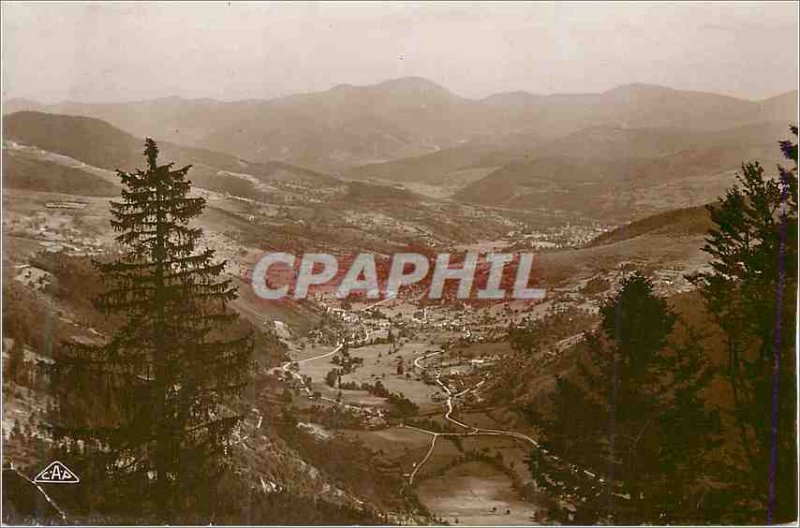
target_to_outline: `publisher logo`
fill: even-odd
[[[69,469],[62,463],[58,461],[55,461],[51,463],[34,478],[35,483],[68,484],[75,484],[80,482],[80,480],[76,473]]]

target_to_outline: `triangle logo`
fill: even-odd
[[[34,478],[35,483],[73,484],[80,482],[80,480],[76,473],[69,469],[62,463],[58,461],[55,461],[51,463]]]

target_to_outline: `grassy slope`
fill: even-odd
[[[64,166],[47,160],[34,158],[3,150],[3,187],[34,191],[53,192],[74,195],[99,196],[114,196],[119,194],[119,189],[111,183],[96,175],[77,168]]]

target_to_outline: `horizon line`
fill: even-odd
[[[720,92],[677,88],[665,85],[639,82],[630,82],[617,85],[602,91],[590,92],[562,92],[536,93],[521,89],[511,89],[504,91],[494,92],[482,97],[468,97],[458,94],[439,82],[420,76],[404,76],[367,84],[338,83],[326,89],[306,92],[295,92],[269,97],[257,98],[249,97],[234,99],[223,99],[207,96],[189,97],[173,94],[147,98],[112,100],[88,100],[62,99],[55,101],[45,101],[23,96],[15,96],[9,97],[4,94],[0,95],[0,103],[5,104],[12,102],[27,102],[45,106],[53,106],[69,104],[107,105],[144,103],[171,100],[190,102],[213,102],[225,104],[267,102],[297,97],[304,97],[324,94],[342,88],[364,89],[377,88],[388,84],[404,81],[423,81],[446,92],[453,97],[467,101],[480,102],[499,96],[515,94],[539,98],[566,96],[597,96],[607,94],[616,90],[635,87],[660,89],[678,92],[715,95],[748,102],[761,102],[798,92],[799,87],[762,98],[752,99]]]

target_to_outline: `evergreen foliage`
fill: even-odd
[[[230,435],[241,419],[236,397],[249,380],[253,336],[238,325],[238,316],[226,307],[237,293],[229,280],[221,278],[225,263],[214,260],[214,250],[198,248],[203,231],[190,223],[204,210],[205,199],[191,196],[191,182],[186,178],[190,166],[174,170],[171,164],[159,165],[157,143],[147,138],[145,153],[148,168],[130,173],[117,171],[123,183],[122,200],[111,202],[112,225],[124,250],[119,259],[97,265],[107,287],[96,301],[98,310],[121,321],[114,335],[104,345],[66,343],[55,357],[53,377],[58,403],[49,426],[64,456],[79,468],[84,482],[92,482],[82,500],[89,511],[111,511],[141,503],[141,512],[165,522],[179,518],[207,523],[213,509],[216,477],[223,471]]]
[[[781,142],[782,153],[792,165],[789,169],[779,166],[777,177],[768,177],[759,163],[744,163],[736,183],[717,204],[708,207],[713,223],[703,249],[712,259],[710,271],[697,274],[691,279],[699,288],[711,313],[723,331],[728,363],[721,373],[734,398],[732,416],[738,429],[741,458],[732,461],[728,469],[733,486],[732,505],[733,522],[761,523],[788,522],[797,520],[797,453],[796,420],[797,404],[795,335],[796,331],[798,209],[797,144],[789,140]],[[798,128],[792,126],[791,131],[796,137]]]
[[[705,410],[699,394],[711,376],[697,343],[670,343],[668,339],[678,321],[665,302],[654,294],[650,280],[636,273],[622,280],[621,290],[601,307],[602,322],[598,331],[587,336],[585,343],[586,359],[578,364],[575,376],[557,378],[555,391],[550,395],[547,410],[533,413],[534,421],[540,429],[545,450],[555,456],[534,452],[528,462],[538,483],[571,505],[559,513],[561,522],[631,524],[697,522],[704,517],[699,485],[703,469],[697,463],[704,449],[709,447],[717,430],[715,415]]]

